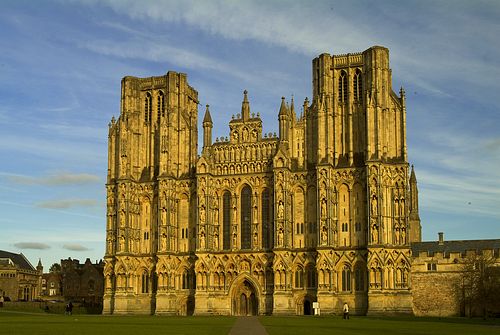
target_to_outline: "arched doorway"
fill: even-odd
[[[249,281],[245,279],[245,280],[238,284],[233,294],[233,303],[232,314],[235,315],[241,316],[258,315],[258,302],[257,293],[255,288],[253,284]]]
[[[311,303],[309,299],[305,299],[304,301],[303,312],[304,310],[304,315],[312,315],[311,307]]]

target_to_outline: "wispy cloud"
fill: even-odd
[[[413,147],[412,151],[416,160],[422,163],[416,167],[417,176],[420,187],[421,208],[425,210],[431,210],[442,213],[456,213],[485,216],[492,218],[500,219],[500,171],[496,167],[500,165],[500,139],[493,137],[481,137],[477,135],[456,129],[451,126],[444,126],[438,129],[429,129],[424,139]]]
[[[182,23],[210,34],[237,41],[253,40],[266,43],[270,45],[280,46],[309,55],[312,53],[323,52],[330,49],[333,44],[351,47],[369,41],[370,31],[361,33],[352,23],[337,12],[335,7],[325,2],[302,2],[292,3],[284,1],[254,1],[250,2],[234,1],[208,1],[202,2],[190,0],[184,1],[173,1],[169,0],[141,3],[130,0],[121,1],[109,0],[103,2],[118,13],[127,15],[133,19],[140,20],[152,20],[158,22]],[[300,24],[305,21],[313,19],[315,24]],[[345,31],[345,34],[331,34],[332,31]]]
[[[51,200],[47,201],[39,202],[34,205],[41,208],[56,209],[66,209],[74,207],[90,207],[97,206],[98,204],[97,200],[93,199],[64,199],[60,200]]]
[[[233,67],[228,63],[208,57],[202,55],[186,49],[174,47],[158,42],[143,40],[134,40],[123,42],[119,42],[111,40],[95,40],[83,43],[79,47],[85,48],[94,52],[108,56],[113,56],[121,58],[130,58],[146,60],[158,62],[163,62],[167,59],[172,63],[176,65],[191,69],[197,69],[212,70],[233,76],[239,79],[248,79],[249,75]]]
[[[99,176],[85,173],[78,174],[66,173],[60,173],[47,176],[34,177],[30,176],[16,175],[11,175],[6,178],[14,183],[26,185],[44,185],[53,186],[70,185],[74,185],[89,184],[98,183],[100,180]]]
[[[38,242],[16,242],[18,243],[14,243],[14,245],[16,248],[23,249],[30,249],[41,250],[50,249],[50,246],[44,243]]]
[[[84,246],[80,244],[76,243],[67,243],[62,246],[63,249],[74,251],[87,251],[91,250],[91,249]]]

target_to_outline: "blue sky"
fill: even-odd
[[[294,98],[300,104],[306,96],[311,99],[311,60],[321,53],[339,54],[362,51],[374,45],[389,47],[393,74],[393,90],[403,85],[407,93],[407,112],[409,160],[415,167],[419,184],[420,206],[424,240],[435,240],[438,231],[445,231],[445,239],[477,239],[500,238],[500,42],[500,2],[496,1],[179,1],[134,1],[130,0],[68,1],[0,1],[0,170],[0,249],[23,253],[35,264],[40,256],[46,269],[63,257],[101,259],[104,252],[105,228],[105,181],[107,165],[107,127],[110,117],[119,115],[120,79],[127,75],[142,77],[162,75],[170,70],[188,73],[189,83],[199,91],[201,117],[205,106],[209,103],[214,124],[214,137],[227,136],[230,117],[240,111],[243,90],[248,89],[252,112],[259,112],[263,119],[265,132],[278,132],[277,115],[282,96]]]

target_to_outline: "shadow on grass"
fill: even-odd
[[[260,317],[260,321],[270,335],[279,334],[290,334],[305,335],[323,334],[374,335],[388,335],[397,334],[420,335],[436,334],[445,335],[453,335],[500,334],[500,320],[496,319],[485,320],[481,319],[451,318],[411,317],[351,317],[350,320],[343,320],[341,316],[323,316],[317,317],[298,316],[294,317]]]

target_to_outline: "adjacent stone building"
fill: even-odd
[[[42,285],[41,294],[42,298],[47,298],[54,299],[63,298],[62,290],[63,292],[62,283],[62,274],[59,272],[51,272],[42,274]]]
[[[43,275],[42,286],[42,297],[45,299],[52,299],[77,302],[82,302],[93,304],[101,304],[104,290],[104,283],[103,272],[104,264],[102,260],[92,263],[88,257],[82,265],[79,260],[70,258],[61,260],[61,271],[48,273]]]
[[[322,314],[339,312],[346,301],[355,314],[385,312],[413,312],[410,286],[411,242],[420,241],[420,224],[415,173],[408,165],[406,139],[406,104],[404,90],[393,92],[388,48],[375,46],[363,52],[344,55],[323,54],[312,61],[313,86],[311,102],[306,98],[297,115],[295,102],[282,98],[277,111],[279,134],[264,134],[260,115],[252,112],[248,91],[244,92],[241,111],[229,121],[229,135],[212,141],[213,121],[207,104],[203,120],[203,149],[198,157],[198,92],[188,84],[186,74],[170,72],[163,76],[146,78],[126,77],[122,80],[120,117],[109,124],[104,313],[208,314],[240,315],[259,314],[311,314],[313,302],[319,302]]]
[[[467,263],[477,257],[481,257],[496,270],[492,278],[476,278],[476,280],[486,280],[491,283],[496,280],[497,298],[498,303],[490,305],[488,311],[500,315],[500,265],[500,239],[445,241],[443,233],[439,233],[438,241],[413,243],[411,247],[412,251],[411,278],[412,283],[413,309],[414,314],[418,316],[436,316],[440,317],[462,315],[483,315],[483,311],[477,309],[477,304],[469,303],[467,297]]]
[[[43,267],[40,261],[35,269],[32,265],[22,253],[19,254],[6,251],[0,250],[0,296],[4,297],[5,300],[18,301],[31,301],[38,298],[41,290]]]

